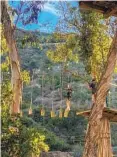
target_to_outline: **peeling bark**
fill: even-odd
[[[94,105],[93,105],[89,119],[88,129],[87,130],[85,146],[84,150],[83,157],[99,157],[97,156],[98,142],[97,144],[99,133],[101,122],[102,114],[104,107],[104,105],[106,97],[110,84],[111,79],[115,66],[117,59],[117,29],[109,52],[107,64],[105,71],[105,72],[102,76],[101,80],[99,84],[98,89],[96,93],[96,100]],[[104,157],[106,156],[101,156]]]
[[[11,66],[11,72],[12,76],[11,81],[12,85],[13,97],[13,102],[11,108],[11,113],[14,114],[19,113],[20,111],[20,104],[22,92],[21,93],[22,89],[22,83],[20,71],[20,65],[18,53],[15,40],[14,39],[14,31],[13,27],[11,23],[10,17],[7,9],[7,5],[5,1],[1,1],[1,20],[3,27],[4,36],[6,40],[7,45],[9,50],[9,55]]]
[[[101,120],[100,131],[98,141],[98,147],[97,156],[100,157],[113,157],[112,149],[111,144],[111,136],[110,127],[110,123],[108,117],[103,117]]]

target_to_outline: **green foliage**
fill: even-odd
[[[0,25],[0,29],[1,39],[1,51],[0,52],[3,56],[4,53],[8,52],[8,48],[6,42],[6,40],[3,33],[3,29],[2,25]]]
[[[66,43],[59,45],[56,46],[56,50],[52,51],[54,50],[49,50],[47,53],[47,55],[50,59],[51,60],[56,63],[59,62],[59,63],[63,62],[70,61],[78,62],[78,56],[73,50],[73,48],[75,44],[75,40],[73,40],[75,35],[71,34],[72,35],[69,35],[66,41]]]
[[[46,136],[46,142],[47,142],[49,146],[51,151],[59,151],[57,150],[62,151],[69,151],[70,149],[70,145],[66,143],[68,142],[64,141],[65,140],[61,138],[56,136],[53,132],[49,132]]]
[[[26,84],[24,85],[23,96],[23,105],[22,107],[24,115],[22,118],[18,117],[14,122],[11,118],[9,114],[9,107],[12,101],[12,94],[10,81],[9,66],[9,58],[3,59],[2,66],[3,71],[6,72],[2,86],[2,147],[3,157],[12,156],[17,154],[22,157],[26,156],[30,156],[32,152],[38,155],[42,151],[47,151],[49,145],[50,151],[73,151],[75,156],[81,156],[84,143],[84,139],[87,121],[81,117],[77,117],[76,114],[77,101],[82,101],[80,106],[82,109],[86,109],[86,100],[91,100],[91,94],[84,86],[80,87],[80,83],[82,86],[84,83],[86,71],[85,72],[84,66],[85,65],[87,72],[91,73],[98,72],[99,69],[98,66],[101,66],[106,63],[106,57],[108,50],[109,45],[108,44],[109,39],[106,33],[106,30],[99,21],[101,17],[95,17],[93,13],[80,20],[84,26],[79,29],[78,37],[74,34],[62,34],[58,33],[50,34],[41,34],[33,32],[33,35],[29,35],[26,31],[26,36],[20,32],[17,38],[21,58],[22,62],[22,70],[23,68],[22,76],[23,80]],[[35,100],[41,95],[41,86],[42,78],[41,76],[43,71],[46,73],[44,81],[44,91],[48,92],[47,89],[51,92],[52,90],[51,86],[52,82],[52,75],[55,74],[55,90],[61,87],[60,82],[60,77],[61,71],[58,67],[58,63],[65,62],[71,64],[67,66],[70,70],[82,75],[84,77],[73,77],[69,80],[72,80],[73,93],[72,94],[72,100],[73,104],[68,118],[64,118],[60,119],[57,117],[55,118],[50,118],[50,113],[47,108],[45,117],[40,117],[40,111]],[[38,73],[34,75],[34,79],[36,83],[33,88],[33,115],[27,117],[27,112],[30,105],[30,92],[31,88],[28,84],[33,71],[40,69]],[[114,125],[112,128],[112,141],[113,146],[116,145],[116,136],[117,136],[114,132],[116,132],[116,128]],[[65,72],[63,77],[64,87],[66,87],[68,82],[68,74]],[[53,43],[62,42],[56,46],[46,46],[44,42],[48,43],[52,42]],[[85,24],[87,25],[86,29],[89,34],[85,34]],[[66,96],[66,90],[63,89],[63,96]],[[104,54],[104,60],[102,60],[102,51]],[[40,43],[44,43],[44,46],[40,46]],[[57,116],[58,116],[58,109],[56,112]],[[76,66],[75,62],[79,62]],[[88,75],[89,80],[91,76]],[[88,58],[88,62],[86,63],[87,58]],[[95,32],[99,30],[99,33]],[[30,77],[29,75],[28,71],[30,72]],[[74,9],[71,10],[74,12]]]
[[[2,90],[1,99],[1,103],[10,105],[10,104],[12,101],[12,96],[11,83],[7,80],[4,82],[3,82],[1,86]]]
[[[39,111],[39,109],[37,110],[38,109],[34,110],[33,119],[28,117],[24,117],[22,120],[22,123],[26,125],[25,126],[29,127],[33,127],[39,129],[40,133],[45,135],[46,139],[45,137],[45,142],[49,145],[50,151],[56,151],[54,150],[58,151],[56,150],[65,151],[70,150],[70,145],[68,144],[67,143],[63,138],[61,138],[55,134],[55,133],[48,129],[45,125],[46,119],[44,119],[44,118],[40,116]]]
[[[55,32],[55,33],[52,34],[52,36],[54,40],[54,42],[57,42],[55,43],[60,42],[65,42],[67,37],[67,34],[64,34]]]
[[[9,71],[9,61],[7,58],[6,61],[5,60],[2,64],[1,62],[2,77],[0,78],[2,78],[1,91],[2,91],[1,94],[1,102],[2,104],[6,104],[10,105],[12,101],[12,95],[13,97],[12,92],[11,84],[9,80],[10,80],[11,75]]]
[[[91,93],[86,90],[85,87],[77,89],[77,84],[84,84],[84,77],[86,72],[82,63],[83,62],[88,73],[95,75],[98,81],[106,65],[107,59],[107,55],[109,50],[110,42],[111,41],[108,35],[106,24],[101,15],[93,12],[81,13],[81,17],[77,16],[76,12],[76,8],[71,8],[69,12],[74,14],[74,19],[70,19],[70,22],[69,26],[73,28],[73,25],[77,27],[78,36],[72,33],[66,34],[55,33],[53,34],[41,34],[37,32],[27,33],[29,32],[21,33],[16,31],[17,41],[18,46],[22,62],[22,79],[26,86],[30,81],[29,71],[31,76],[34,69],[40,69],[41,72],[37,73],[34,77],[34,79],[38,79],[38,84],[36,85],[41,85],[42,79],[39,75],[44,71],[47,72],[46,78],[44,80],[44,90],[47,90],[46,85],[51,88],[49,90],[51,93],[52,89],[50,86],[52,83],[52,78],[53,72],[55,75],[55,90],[61,87],[60,82],[60,77],[61,71],[57,70],[58,63],[65,62],[65,63],[78,62],[78,66],[72,63],[70,69],[71,70],[78,70],[78,73],[82,75],[83,73],[83,78],[72,78],[72,85],[74,92],[72,95],[73,102],[72,109],[69,114],[69,118],[50,118],[50,113],[47,108],[45,117],[41,117],[37,106],[31,107],[34,108],[33,115],[27,117],[27,110],[30,104],[30,93],[31,87],[24,87],[23,111],[25,115],[21,118],[18,114],[17,117],[11,117],[9,113],[10,107],[12,103],[12,93],[10,79],[9,67],[10,63],[7,57],[2,62],[2,69],[6,74],[2,83],[2,138],[1,136],[2,142],[2,157],[15,157],[13,156],[21,157],[27,157],[33,155],[31,154],[39,155],[41,151],[49,151],[49,147],[51,151],[73,151],[75,156],[80,157],[82,154],[84,143],[84,139],[87,121],[81,117],[76,116],[76,104],[77,100],[81,100],[82,108],[86,109],[85,101],[90,99]],[[116,133],[117,128],[113,124],[112,129],[112,146],[117,145],[116,139],[117,135]],[[37,86],[33,88],[33,101],[41,94],[41,86]],[[8,51],[6,41],[2,33],[2,54]],[[67,74],[64,74],[63,82],[66,87],[68,81]],[[63,88],[63,96],[66,96],[66,92]],[[58,115],[58,111],[56,111],[57,117]],[[50,43],[47,45],[44,43]],[[52,43],[55,46],[51,46]],[[115,67],[115,73],[117,70]],[[56,65],[52,63],[53,61]],[[81,64],[80,68],[78,67]],[[7,75],[9,72],[9,76]],[[37,77],[39,76],[39,80]],[[37,105],[36,103],[33,105]],[[49,72],[48,67],[50,70]]]
[[[85,65],[87,72],[93,76],[94,78],[94,76],[99,80],[105,68],[107,61],[107,55],[109,51],[110,43],[110,38],[108,34],[108,28],[101,14],[90,11],[88,12],[81,12],[81,24],[82,26],[80,32],[81,30],[80,44],[81,48],[80,52],[80,56],[81,56]]]
[[[29,33],[31,32],[25,31],[25,32],[21,30],[16,30],[15,33],[17,44],[19,48],[25,48],[29,47],[32,48],[37,48],[41,50],[47,48],[47,46],[45,46],[45,42],[46,44],[51,43],[49,44],[56,43],[65,42],[66,38],[66,35],[63,34],[62,36],[60,33],[47,34],[49,33],[42,33],[41,31],[41,33],[37,31],[33,32]]]
[[[69,145],[78,144],[76,143],[81,143],[82,146],[84,143],[84,138],[86,126],[86,120],[85,120],[81,117],[76,116],[76,111],[70,111],[69,117],[68,118],[64,118],[64,116],[61,120],[59,117],[54,118],[50,118],[50,114],[47,109],[46,111],[46,115],[42,118],[40,115],[39,110],[35,109],[33,116],[33,120],[39,123],[40,122],[45,128],[51,132],[52,133],[47,134],[46,139],[47,137],[47,141],[50,147],[50,150],[69,150],[73,149],[69,147]],[[64,141],[64,144],[63,144],[60,142],[58,141]],[[57,137],[55,140],[55,134]],[[68,145],[68,146],[65,144],[66,142]],[[53,135],[54,137],[52,137]]]
[[[44,143],[45,138],[46,137],[42,134],[35,128],[30,127],[26,127],[22,122],[21,118],[17,116],[18,117],[11,117],[9,114],[9,109],[7,105],[5,104],[3,105],[2,106],[2,140],[1,138],[2,144],[2,156],[5,157],[9,156],[10,157],[14,157],[14,155],[19,157],[30,156],[32,153],[36,155],[39,155],[41,151],[48,151],[49,149],[48,145]]]
[[[1,68],[3,72],[8,72],[9,70],[9,68],[10,62],[8,57],[5,57],[4,61],[1,63]]]
[[[28,71],[24,70],[21,72],[22,80],[23,82],[27,84],[31,83],[30,82],[30,76]]]
[[[75,36],[74,40],[73,39],[70,41],[74,41],[75,40],[75,44],[73,49],[76,50],[74,51],[80,55],[78,56],[80,61],[83,61],[86,70],[88,74],[92,75],[92,77],[96,77],[97,81],[99,81],[103,72],[104,72],[106,66],[107,60],[107,55],[109,51],[111,40],[111,33],[110,35],[109,30],[113,29],[107,24],[107,20],[103,19],[103,15],[99,13],[93,11],[89,11],[79,10],[77,4],[78,4],[77,2],[76,6],[72,6],[69,2],[60,2],[60,7],[63,8],[64,5],[66,9],[65,9],[61,9],[63,15],[65,16],[60,19],[61,26],[58,26],[60,30],[62,27],[62,31],[66,32],[68,26],[69,29],[68,30],[74,31],[74,34],[78,34],[76,38]],[[67,11],[67,15],[66,13]]]
[[[2,82],[2,89],[1,102],[2,110],[1,119],[2,117],[1,126],[2,124],[1,133],[2,131],[1,140],[2,145],[1,143],[2,155],[4,157],[15,157],[13,156],[22,157],[26,157],[31,156],[32,153],[36,155],[39,155],[41,151],[48,151],[49,149],[48,145],[43,141],[45,141],[45,137],[44,134],[40,133],[40,130],[35,127],[36,128],[30,127],[32,126],[28,127],[23,123],[22,118],[18,117],[20,116],[18,115],[15,117],[11,117],[10,112],[10,107],[12,103],[12,93],[10,79],[8,73],[8,68],[2,68],[4,76]],[[25,80],[26,82],[28,73],[27,74],[25,70]]]

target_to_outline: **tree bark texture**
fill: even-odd
[[[92,108],[91,111],[89,119],[88,127],[86,137],[85,147],[84,150],[83,157],[100,157],[98,156],[97,155],[98,142],[99,131],[101,123],[102,113],[103,113],[104,105],[106,97],[110,84],[111,79],[115,66],[117,59],[117,30],[116,28],[116,32],[112,43],[111,46],[108,57],[107,65],[105,71],[105,73],[103,74],[96,93],[96,98],[95,103]],[[105,156],[100,156],[103,157]]]
[[[20,71],[20,65],[18,53],[15,40],[14,37],[14,30],[12,25],[11,22],[7,7],[7,5],[5,1],[1,1],[1,21],[3,26],[4,36],[6,40],[7,45],[9,50],[9,55],[11,66],[11,76],[12,74],[11,80],[13,95],[13,102],[11,108],[11,113],[14,114],[19,113],[20,111],[20,103],[22,94],[21,90],[22,92],[22,83]]]
[[[97,156],[100,157],[113,157],[111,143],[111,138],[110,127],[110,123],[108,118],[107,117],[103,117],[101,120],[100,130],[98,131],[100,131],[99,134],[98,141],[98,145]]]

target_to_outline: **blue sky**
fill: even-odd
[[[55,31],[56,26],[58,23],[60,16],[61,16],[59,10],[57,9],[58,3],[57,1],[53,2],[55,1],[53,1],[45,3],[43,8],[42,9],[41,13],[39,15],[38,19],[39,23],[37,24],[32,24],[24,26],[19,22],[17,23],[17,27],[27,30],[38,30],[42,32],[46,32],[50,33]],[[14,8],[18,7],[19,1],[13,1],[13,4],[10,0],[9,3],[9,5],[13,7]],[[71,3],[74,5],[76,3],[72,1]]]

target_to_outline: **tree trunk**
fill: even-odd
[[[110,127],[110,123],[108,118],[107,117],[103,117],[101,120],[100,131],[98,141],[98,145],[97,156],[100,157],[113,157],[111,143],[111,138]]]
[[[19,113],[20,111],[20,104],[22,92],[21,93],[22,89],[22,82],[20,72],[20,65],[18,53],[15,40],[14,39],[14,30],[12,25],[11,22],[9,14],[8,15],[7,5],[5,1],[1,1],[1,21],[3,26],[4,36],[6,40],[7,45],[9,50],[9,55],[11,66],[11,72],[12,76],[11,81],[12,85],[13,97],[13,102],[11,108],[11,113],[14,114]]]
[[[97,154],[97,149],[98,145],[97,141],[99,133],[99,130],[101,122],[102,114],[106,97],[108,89],[109,89],[111,79],[115,66],[117,59],[117,29],[109,52],[107,64],[105,72],[102,76],[98,89],[96,93],[96,100],[94,105],[93,105],[89,119],[88,129],[87,132],[85,146],[84,150],[83,157],[98,157]]]

